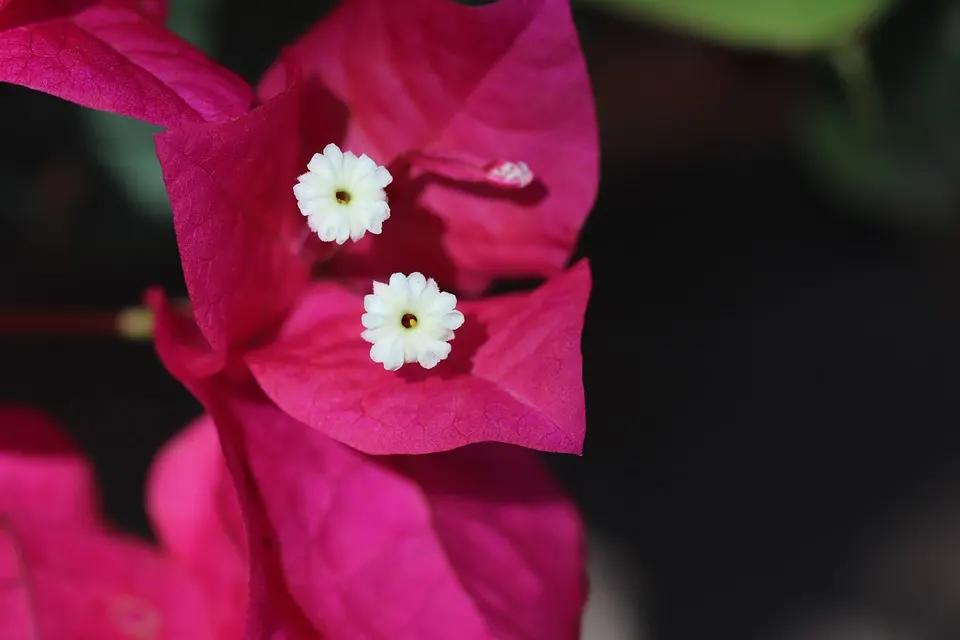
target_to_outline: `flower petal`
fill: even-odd
[[[291,416],[352,447],[374,454],[429,453],[484,441],[504,442],[542,450],[579,454],[582,449],[585,427],[580,345],[584,312],[591,284],[587,262],[582,262],[530,294],[462,303],[467,320],[457,333],[450,358],[428,372],[389,372],[369,361],[369,346],[361,337],[362,295],[351,295],[330,284],[318,286],[299,303],[295,322],[285,326],[276,342],[246,354],[246,361],[263,390]]]
[[[598,147],[596,119],[589,80],[567,0],[502,0],[478,8],[447,0],[347,0],[298,41],[286,55],[297,59],[304,78],[320,80],[350,111],[349,127],[341,146],[370,154],[399,175],[392,162],[407,152],[416,166],[416,155],[453,159],[479,176],[502,159],[525,164],[538,179],[518,191],[442,178],[427,181],[397,180],[390,192],[394,214],[391,232],[344,250],[333,263],[344,274],[383,277],[393,271],[425,271],[448,287],[478,292],[496,277],[548,276],[563,269],[595,197],[598,183]],[[276,94],[289,73],[283,65],[270,70],[261,85],[260,95]],[[429,231],[428,252],[413,250],[409,238]],[[448,264],[442,273],[433,262],[440,246]]]
[[[148,481],[147,509],[161,544],[170,555],[193,573],[210,598],[208,617],[214,618],[223,638],[240,638],[243,634],[247,604],[248,575],[246,541],[236,494],[226,468],[214,424],[209,416],[203,416],[190,424],[161,450],[152,467]]]
[[[205,613],[203,595],[189,577],[147,545],[121,536],[100,532],[25,525],[7,522],[0,525],[0,574],[7,578],[0,591],[0,638],[68,638],[91,637],[110,639],[152,637],[218,640],[220,636]]]
[[[93,5],[77,13],[0,30],[0,81],[26,86],[92,108],[116,113],[164,126],[172,126],[182,121],[223,120],[244,112],[250,105],[253,93],[242,79],[211,61],[190,45],[123,2],[106,0]],[[5,24],[10,17],[0,15]]]
[[[198,326],[215,351],[222,352],[256,336],[276,323],[301,291],[308,277],[308,265],[297,257],[292,228],[308,233],[290,192],[299,168],[295,166],[298,144],[296,124],[297,94],[289,91],[254,110],[226,123],[187,124],[157,136],[157,149],[171,202],[187,287]]]
[[[60,427],[44,414],[25,407],[7,405],[0,408],[0,518],[18,521],[25,519],[57,525],[94,527],[100,524],[97,487],[93,468]]]
[[[404,638],[454,638],[472,640],[501,638],[570,640],[579,636],[579,619],[585,596],[581,525],[575,511],[532,452],[503,445],[479,445],[437,455],[396,458],[368,457],[288,418],[266,398],[222,396],[217,420],[222,429],[242,434],[253,485],[262,500],[264,521],[253,528],[273,532],[279,572],[293,597],[321,637],[362,637],[374,640]]]

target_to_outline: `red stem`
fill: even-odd
[[[7,311],[0,310],[0,335],[48,335],[71,336],[109,336],[117,334],[118,312],[70,311],[23,311],[19,310]]]

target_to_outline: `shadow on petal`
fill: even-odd
[[[520,505],[552,505],[559,508],[568,508],[575,514],[575,509],[562,488],[551,475],[539,452],[513,445],[491,442],[482,442],[427,456],[390,456],[390,466],[432,495],[434,500],[440,500],[444,496],[454,497],[480,504],[492,504],[504,508],[514,508]]]
[[[549,190],[539,177],[535,177],[531,183],[522,188],[516,189],[507,188],[487,183],[459,181],[435,174],[429,174],[428,183],[454,189],[484,200],[513,202],[523,206],[537,206],[549,195]]]
[[[412,177],[409,163],[403,160],[396,160],[388,168],[394,180],[387,190],[391,211],[391,217],[384,222],[382,235],[369,234],[358,243],[344,245],[343,250],[331,262],[331,268],[337,276],[365,276],[385,282],[393,272],[406,273],[419,272],[436,280],[442,289],[449,289],[456,269],[454,261],[444,246],[443,241],[447,231],[446,223],[439,217],[419,205],[420,197],[431,176]]]
[[[465,316],[465,322],[455,333],[455,337],[450,343],[452,349],[449,356],[432,369],[426,369],[415,363],[411,363],[404,366],[397,372],[398,376],[409,383],[421,383],[430,379],[450,380],[457,377],[469,375],[472,370],[474,358],[477,352],[487,340],[490,335],[486,325],[476,314],[467,312]]]

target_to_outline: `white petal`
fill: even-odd
[[[311,158],[307,165],[309,172],[314,173],[318,173],[329,168],[329,160],[324,155],[315,153]],[[304,176],[299,177],[303,180]],[[304,175],[311,175],[309,173]]]
[[[433,369],[442,359],[436,353],[424,350],[420,352],[420,354],[416,361],[425,369]]]
[[[447,342],[439,340],[430,340],[426,346],[429,351],[436,354],[441,359],[446,359],[451,352],[452,348]]]
[[[330,143],[323,149],[323,155],[331,164],[334,170],[340,170],[342,167],[344,154],[336,144]]]
[[[392,183],[393,179],[389,171],[384,166],[378,166],[374,172],[372,180],[382,189]]]
[[[437,313],[446,313],[451,311],[456,307],[457,299],[455,295],[445,292],[440,292],[432,301],[430,305],[430,311]]]
[[[463,314],[459,311],[455,310],[454,311],[448,312],[443,315],[440,323],[443,328],[453,330],[460,328],[464,324],[465,318]]]
[[[397,370],[403,363],[402,350],[402,346],[399,341],[394,336],[377,342],[371,347],[370,354],[371,359],[375,362],[382,363],[387,370]]]
[[[358,163],[358,159],[356,155],[350,151],[343,152],[343,160],[341,180],[348,182],[350,187],[354,186],[356,182],[356,168]],[[353,192],[352,187],[349,191]],[[349,185],[342,185],[345,187]]]
[[[352,176],[352,180],[359,182],[373,182],[369,180],[378,167],[378,165],[364,153],[357,160],[354,166],[354,170]]]
[[[405,363],[416,362],[420,353],[422,352],[420,341],[415,336],[411,338],[409,337],[403,342],[403,358]]]
[[[366,313],[361,316],[361,322],[364,327],[369,329],[373,329],[381,327],[387,324],[387,316],[375,313]]]
[[[411,297],[411,300],[418,300],[426,288],[427,280],[420,272],[414,272],[407,277],[407,281]]]
[[[389,283],[389,287],[399,293],[403,292],[404,296],[409,291],[407,283],[407,278],[401,273],[394,273],[390,276]]]

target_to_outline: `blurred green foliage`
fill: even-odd
[[[854,48],[854,55],[839,54],[832,59],[845,92],[832,92],[822,84],[808,105],[798,131],[798,141],[814,174],[834,195],[851,205],[850,210],[907,228],[937,230],[960,221],[960,31],[960,3],[953,0],[917,2],[898,8],[866,46]]]
[[[680,30],[696,36],[736,46],[800,52],[820,50],[849,41],[883,13],[891,4],[893,0],[578,0],[582,5],[599,7],[627,18],[640,20],[666,28]]]
[[[157,219],[167,219],[170,214],[170,207],[155,150],[153,137],[161,128],[135,120],[100,111],[83,110],[83,115],[91,140],[91,147],[97,158],[141,215]],[[171,0],[167,23],[168,27],[209,55],[215,56],[217,44],[213,19],[218,0]]]

